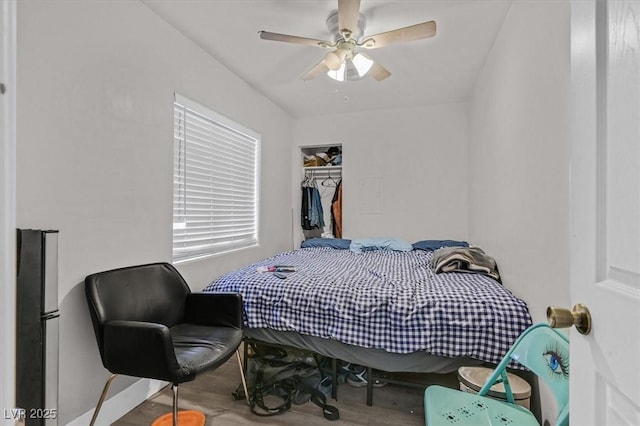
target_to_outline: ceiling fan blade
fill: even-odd
[[[369,71],[369,73],[375,80],[380,81],[385,79],[391,75],[391,72],[389,71],[384,67],[375,61]]]
[[[352,34],[357,33],[358,25],[360,4],[360,0],[338,0],[338,29],[341,34],[346,39],[350,38]]]
[[[306,45],[325,48],[331,47],[331,43],[325,41],[314,39],[283,34],[275,33],[264,31],[259,31],[260,39],[284,42]]]
[[[330,70],[329,69],[326,64],[324,59],[323,59],[306,72],[302,77],[302,79],[306,81],[314,79],[316,77],[324,72],[328,72]]]
[[[362,47],[370,49],[385,47],[386,46],[393,43],[413,41],[433,37],[436,33],[436,21],[429,21],[426,22],[406,27],[378,34],[371,36],[365,37],[362,43]]]

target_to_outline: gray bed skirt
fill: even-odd
[[[243,333],[246,337],[269,343],[309,350],[325,356],[387,372],[432,373],[438,373],[443,374],[453,372],[462,366],[481,365],[483,362],[467,357],[450,358],[432,355],[425,352],[416,352],[404,354],[387,352],[381,349],[366,348],[345,344],[335,340],[316,337],[285,331],[278,331],[262,328],[245,328]]]

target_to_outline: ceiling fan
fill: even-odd
[[[367,49],[376,49],[395,43],[413,41],[433,37],[436,33],[436,21],[430,21],[370,36],[363,37],[365,18],[359,11],[360,7],[360,0],[338,0],[338,10],[331,13],[327,20],[327,24],[332,41],[328,41],[263,31],[259,31],[261,39],[313,46],[329,50],[320,61],[305,73],[302,78],[309,81],[324,72],[334,79],[339,81],[360,79],[369,74],[375,79],[380,81],[392,75],[387,69],[360,51],[360,48]]]

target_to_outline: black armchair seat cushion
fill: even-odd
[[[176,382],[181,382],[197,372],[216,368],[223,364],[234,354],[242,339],[242,329],[226,327],[213,327],[183,323],[170,328],[170,333],[173,341],[176,359],[185,376]]]

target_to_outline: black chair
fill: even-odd
[[[155,263],[117,269],[89,275],[85,280],[85,290],[99,350],[104,367],[112,373],[106,383],[91,420],[93,426],[112,381],[118,374],[162,380],[172,383],[173,397],[173,425],[177,424],[178,384],[194,380],[198,373],[219,367],[236,352],[241,373],[242,383],[246,386],[238,347],[242,339],[243,310],[240,294],[192,293],[184,279],[173,266],[167,263]]]

